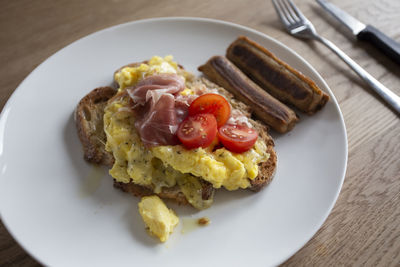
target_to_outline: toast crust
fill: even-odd
[[[84,159],[91,163],[109,166],[113,166],[114,161],[113,155],[105,150],[105,144],[106,136],[103,129],[103,121],[104,109],[109,99],[115,95],[117,91],[111,87],[100,87],[93,90],[80,100],[75,110],[74,118],[79,138],[82,144],[84,152]]]
[[[269,135],[265,125],[257,121],[250,121],[259,133],[261,138],[263,139],[267,146],[267,150],[265,151],[269,154],[269,158],[267,161],[259,163],[259,171],[258,176],[254,179],[250,181],[251,186],[249,189],[255,192],[259,191],[264,187],[268,185],[272,180],[275,174],[277,165],[277,157],[276,153],[274,149],[274,142],[271,136]]]
[[[142,197],[147,196],[154,195],[153,189],[149,187],[146,187],[132,183],[133,182],[127,183],[117,182],[114,178],[114,187],[122,190],[123,191],[133,195],[137,197]],[[156,193],[160,198],[164,199],[168,199],[173,201],[180,205],[191,205],[183,193],[180,189],[178,185],[169,188],[163,187],[161,193]],[[212,198],[214,193],[214,190],[211,184],[203,180],[200,180],[202,187],[202,200],[208,200]]]

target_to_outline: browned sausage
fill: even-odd
[[[241,36],[228,47],[226,57],[232,62],[262,88],[275,97],[286,104],[290,104],[298,108],[299,110],[309,114],[313,114],[324,106],[329,99],[328,95],[319,89],[317,85],[310,79],[291,67],[287,64],[279,59],[264,47],[255,42],[248,39],[247,37]]]
[[[210,80],[223,87],[229,91],[239,100],[250,106],[256,116],[265,123],[270,126],[275,130],[281,133],[285,133],[293,128],[298,118],[294,111],[289,108],[270,95],[253,82],[233,64],[229,60],[222,56],[214,56],[205,64],[199,67],[199,70],[205,74]]]

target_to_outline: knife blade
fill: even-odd
[[[358,40],[369,42],[377,48],[395,62],[400,65],[400,44],[380,31],[374,27],[370,25],[366,25],[361,22],[347,13],[326,0],[316,0],[323,8],[325,10],[349,29]]]

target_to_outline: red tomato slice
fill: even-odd
[[[193,116],[188,116],[179,126],[177,133],[179,139],[186,148],[190,149],[200,147],[204,148],[210,145],[213,141],[217,134],[217,122],[215,118],[212,114],[198,114]]]
[[[231,110],[230,104],[228,102],[223,96],[217,94],[209,93],[200,96],[194,100],[191,104],[189,108],[189,115],[192,115],[205,113],[209,113],[214,115],[217,121],[217,126],[220,127],[226,123],[229,118]]]
[[[250,149],[255,143],[258,137],[258,132],[254,129],[248,127],[244,125],[233,125],[227,124],[219,128],[218,133],[218,137],[221,142],[224,146],[224,147],[233,152],[240,153],[244,152]]]

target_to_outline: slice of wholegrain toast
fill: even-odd
[[[83,146],[84,154],[84,158],[91,163],[106,165],[111,167],[114,161],[113,155],[105,150],[106,136],[103,129],[103,121],[104,109],[108,100],[115,95],[117,91],[110,87],[101,87],[93,90],[80,101],[76,109],[75,114],[76,125],[79,137]],[[258,176],[254,179],[250,180],[251,186],[249,189],[253,191],[258,191],[272,180],[276,168],[277,158],[274,149],[274,143],[268,132],[268,127],[260,122],[249,119],[267,145],[267,152],[271,155],[266,162],[260,163]],[[220,94],[224,95],[234,108],[241,110],[244,114],[250,117],[252,108],[236,100],[229,92],[204,78],[193,81],[203,83],[206,87],[218,90]],[[124,191],[139,197],[155,194],[152,187],[146,187],[132,183],[122,183],[114,180],[114,186]],[[171,188],[163,187],[161,192],[157,194],[160,198],[166,199],[170,199],[180,204],[190,204],[177,185]],[[212,184],[199,178],[202,186],[202,199],[205,200],[212,198],[214,191]]]

